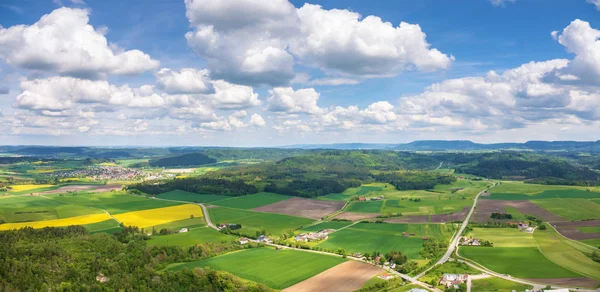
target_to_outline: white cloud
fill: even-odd
[[[89,11],[81,9],[75,9],[63,7],[43,16],[39,21],[31,25],[18,25],[7,28],[0,28],[0,56],[12,65],[28,69],[55,72],[64,75],[88,78],[95,78],[102,77],[107,74],[136,74],[158,68],[159,62],[139,50],[130,50],[126,51],[113,44],[109,44],[102,31],[94,29],[89,23]]]
[[[318,114],[324,112],[324,109],[318,107],[317,102],[319,98],[319,93],[312,88],[300,89],[295,91],[290,87],[274,88],[269,91],[271,95],[268,99],[268,110],[273,112],[292,113]]]
[[[600,11],[600,0],[588,0],[586,1],[596,6],[596,9]]]
[[[156,73],[157,85],[166,92],[170,94],[207,94],[214,93],[214,88],[210,81],[209,71],[205,69],[201,70],[197,70],[192,68],[184,68],[177,72],[167,68],[163,68]]]
[[[250,124],[257,127],[264,127],[266,124],[265,120],[262,117],[262,116],[256,113],[253,113],[250,119]]]
[[[506,3],[511,2],[509,3],[513,3],[517,0],[489,0],[492,4],[492,5],[496,6],[500,6],[504,7]]]
[[[215,92],[212,98],[212,103],[216,108],[225,109],[243,109],[260,105],[261,102],[258,98],[258,94],[254,92],[253,87],[232,84],[222,80],[213,81]]]
[[[384,101],[380,101],[374,103],[370,105],[364,110],[359,113],[363,118],[366,123],[379,124],[383,124],[395,121],[397,117],[394,110],[394,106],[388,102]]]

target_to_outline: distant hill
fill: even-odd
[[[505,150],[512,149],[517,150],[540,151],[570,151],[593,152],[600,152],[600,141],[586,141],[582,142],[578,141],[530,141],[523,143],[495,143],[487,144],[477,143],[466,140],[423,140],[400,144],[381,144],[359,143],[318,144],[303,144],[283,146],[282,148],[315,149],[349,150],[352,149],[380,149],[395,150],[418,151],[465,151],[488,150]]]
[[[175,156],[159,158],[156,158],[149,161],[149,165],[155,167],[165,167],[188,166],[196,166],[208,164],[216,163],[216,159],[210,157],[203,153],[189,153],[187,154]]]

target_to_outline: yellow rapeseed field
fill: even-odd
[[[188,219],[193,215],[197,218],[203,216],[202,210],[200,206],[193,204],[185,204],[176,206],[146,210],[131,212],[115,215],[114,216],[117,220],[121,222],[126,226],[135,226],[142,228],[163,224],[179,220]]]
[[[0,224],[0,230],[19,229],[25,227],[39,228],[48,227],[54,227],[74,225],[82,225],[100,222],[111,219],[111,218],[106,212],[101,214],[93,214],[73,217],[58,219],[39,221],[16,223],[10,223]]]
[[[13,192],[18,192],[32,190],[32,189],[45,188],[51,187],[54,185],[48,184],[41,184],[37,185],[33,184],[27,184],[23,185],[15,185],[11,186]]]

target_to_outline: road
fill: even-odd
[[[460,238],[462,234],[466,228],[473,213],[476,207],[477,201],[480,195],[486,192],[491,188],[497,185],[495,182],[491,187],[487,188],[482,191],[478,193],[474,200],[474,202],[470,210],[457,233],[456,232],[448,248],[448,249],[441,259],[433,265],[415,277],[417,279],[423,276],[432,269],[436,266],[445,263],[450,257],[455,249],[458,245]]]

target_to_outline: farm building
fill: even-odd
[[[440,281],[439,280],[440,285],[446,286],[448,288],[453,286],[458,289],[458,285],[466,282],[468,278],[468,275],[464,274],[444,274]]]
[[[379,278],[387,281],[388,280],[392,279],[393,277],[392,275],[385,273],[382,274],[377,277]]]
[[[269,243],[273,242],[272,241],[264,235],[260,235],[257,239],[258,242]]]
[[[189,231],[188,228],[183,228],[179,230],[179,233],[185,233]]]
[[[324,240],[328,238],[328,234],[334,231],[335,230],[329,229],[325,229],[327,230],[322,230],[318,232],[314,233],[315,232],[303,233],[300,234],[294,237],[295,241],[301,241],[306,242],[311,241]]]
[[[239,243],[243,245],[243,244],[247,244],[249,241],[249,239],[245,237],[243,237],[239,239]]]

